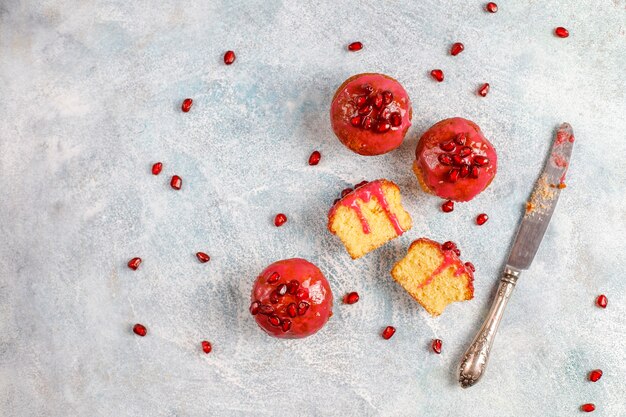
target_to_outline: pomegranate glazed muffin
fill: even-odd
[[[413,169],[421,186],[425,191],[436,195],[444,199],[464,202],[472,199],[481,192],[486,189],[496,175],[497,167],[497,155],[494,147],[484,136],[479,127],[471,121],[458,117],[443,120],[435,124],[424,133],[418,143],[416,150],[416,159],[413,165]]]
[[[312,335],[322,328],[332,314],[333,296],[328,282],[318,267],[304,259],[295,258],[278,261],[268,266],[257,278],[252,289],[250,311],[260,328],[271,336],[279,338],[302,338]]]
[[[446,242],[442,245],[426,238],[420,238],[412,243],[406,256],[395,264],[391,272],[394,279],[417,301],[433,316],[439,316],[448,304],[457,301],[469,300],[473,298],[473,266],[470,262],[463,264],[459,258],[460,252],[454,243]]]
[[[384,154],[400,146],[411,123],[412,115],[412,109],[409,97],[400,83],[394,79],[383,74],[365,73],[350,77],[338,88],[333,98],[330,110],[331,125],[336,136],[346,147],[359,154],[367,156]]]
[[[329,212],[328,230],[338,236],[353,259],[359,258],[389,241],[401,235],[412,227],[412,220],[401,204],[401,195],[398,186],[392,182],[384,179],[379,179],[359,186],[335,203]]]

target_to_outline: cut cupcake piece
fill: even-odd
[[[406,256],[395,264],[391,274],[396,281],[433,316],[439,316],[448,304],[458,301],[469,300],[473,298],[473,273],[471,264],[467,265],[462,263],[458,256],[458,250],[452,242],[447,242],[443,245],[426,238],[420,238],[412,243]]]
[[[352,258],[356,259],[381,246],[387,242],[401,235],[412,227],[412,220],[408,212],[402,207],[400,190],[396,184],[383,178],[359,186],[334,204],[329,213],[328,229],[340,238]]]

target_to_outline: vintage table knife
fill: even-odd
[[[574,139],[572,127],[567,123],[563,123],[556,132],[556,136],[544,168],[532,192],[502,275],[496,295],[487,317],[475,338],[463,356],[459,370],[459,382],[463,388],[471,387],[479,380],[485,371],[494,339],[506,306],[522,270],[529,268],[537,251],[552,216],[560,194],[561,189],[565,187],[564,180],[569,164]]]

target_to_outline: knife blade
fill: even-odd
[[[525,270],[529,268],[539,247],[552,216],[560,195],[561,190],[565,187],[565,177],[568,169],[574,141],[573,129],[569,123],[563,123],[558,129],[544,168],[536,183],[529,199],[526,205],[526,209],[510,252],[507,265],[518,270]]]

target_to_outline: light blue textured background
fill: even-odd
[[[233,1],[2,1],[0,7],[0,414],[4,416],[409,416],[556,417],[577,415],[580,403],[596,402],[598,416],[626,416],[626,192],[626,1],[500,1],[497,15],[482,11],[483,1]],[[536,261],[519,283],[502,326],[485,380],[470,390],[461,390],[455,382],[458,360],[484,316],[522,208],[541,167],[555,126],[564,120],[573,124],[577,139],[567,185]],[[499,150],[499,176],[485,193],[446,216],[439,211],[440,200],[419,191],[410,167],[418,136],[438,119],[459,115],[475,120]],[[268,263],[297,255],[319,264],[338,299],[352,289],[363,299],[354,306],[336,305],[334,317],[322,331],[307,340],[283,341],[267,338],[247,313],[251,282]],[[368,158],[349,153],[332,135],[327,114],[333,91],[346,77],[364,71],[384,72],[402,81],[414,104],[414,125],[401,149],[384,156]],[[338,192],[349,184],[382,176],[398,182],[415,226],[409,233],[359,261],[351,261],[337,239],[326,232],[326,211]],[[458,242],[465,258],[477,265],[475,300],[451,306],[440,318],[430,318],[388,275],[413,239],[423,236]],[[142,340],[129,331],[134,321],[147,324],[150,334]],[[467,50],[455,58],[446,54],[452,41],[464,41]],[[277,230],[270,221],[279,210],[289,215],[289,223]],[[239,59],[229,68],[220,61],[226,49],[235,49]],[[313,148],[323,153],[321,165],[311,168],[305,163]],[[393,339],[383,342],[378,333],[390,323],[399,329]],[[586,382],[586,373],[598,367],[606,371],[599,383]],[[183,176],[183,190],[174,192],[167,183],[173,173]],[[602,291],[610,298],[606,311],[594,307],[594,297]],[[446,82],[436,84],[427,73],[437,66],[445,71]],[[427,349],[433,336],[445,341],[441,356]],[[559,24],[571,29],[569,39],[557,39],[551,32]],[[355,39],[365,43],[364,51],[349,54],[344,46]],[[476,214],[485,211],[492,219],[481,229],[472,223]],[[132,255],[145,259],[137,273],[124,266]],[[475,90],[485,80],[493,86],[487,98],[477,97]],[[205,337],[214,343],[214,352],[204,356],[198,345]],[[202,249],[212,256],[210,264],[198,264],[193,254]],[[150,165],[157,160],[165,162],[162,176],[150,176]],[[183,97],[195,99],[190,114],[178,110]]]

